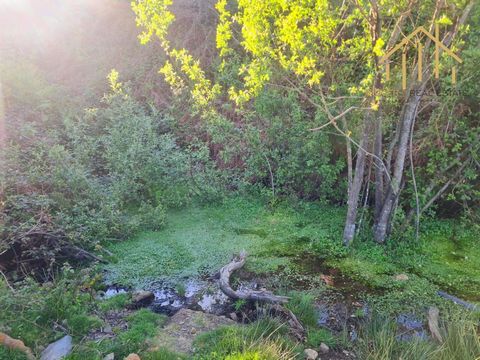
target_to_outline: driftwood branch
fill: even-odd
[[[239,255],[240,256],[234,258],[230,263],[221,268],[220,273],[220,280],[219,278],[220,289],[229,297],[235,299],[239,299],[255,301],[261,301],[271,303],[278,303],[282,304],[288,302],[289,298],[284,296],[278,296],[268,291],[242,290],[233,290],[230,285],[230,278],[233,272],[243,267],[245,263],[247,255],[243,250]]]
[[[293,335],[300,341],[304,341],[306,332],[305,329],[293,313],[288,309],[280,305],[288,302],[289,297],[283,296],[278,296],[268,291],[261,291],[247,290],[241,291],[232,289],[230,285],[230,278],[233,272],[243,267],[245,263],[247,254],[243,251],[229,263],[222,268],[219,273],[219,279],[220,289],[229,297],[235,299],[241,299],[255,301],[263,301],[271,304],[272,315],[279,316],[286,319]]]

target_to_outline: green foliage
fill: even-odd
[[[301,98],[294,92],[284,92],[272,90],[265,90],[255,100],[245,133],[248,143],[248,153],[245,157],[245,163],[247,167],[247,177],[260,179],[265,186],[275,186],[277,194],[286,195],[292,195],[307,199],[337,200],[343,198],[345,186],[339,178],[340,173],[344,168],[344,161],[332,161],[333,148],[331,139],[325,133],[309,131],[315,118],[325,116],[320,112],[307,112],[301,105]]]
[[[119,261],[103,266],[107,271],[106,280],[110,283],[119,283],[126,286],[143,287],[152,281],[162,278],[172,282],[186,277],[195,276],[200,272],[214,273],[230,260],[232,254],[248,248],[249,257],[246,266],[248,270],[260,273],[276,271],[281,267],[292,266],[292,258],[301,251],[318,253],[322,256],[340,257],[345,255],[345,249],[337,243],[343,211],[338,211],[330,207],[317,204],[299,204],[297,210],[283,203],[273,210],[258,200],[251,197],[226,198],[223,203],[216,203],[175,211],[169,214],[166,228],[158,232],[146,232],[126,241],[111,244],[108,248]],[[321,215],[326,220],[320,224],[316,221]]]
[[[316,310],[314,306],[314,298],[312,295],[299,292],[294,292],[290,294],[291,298],[285,306],[295,314],[302,324],[308,327],[315,327],[317,324],[317,314]]]
[[[479,301],[480,282],[480,267],[476,233],[473,227],[460,225],[455,221],[447,220],[441,221],[429,220],[424,222],[419,243],[414,243],[406,241],[392,250],[393,255],[401,266],[427,279],[443,288],[470,300]]]
[[[234,308],[237,312],[243,309],[243,308],[247,303],[247,301],[243,299],[237,299],[234,303]]]
[[[0,232],[0,249],[16,253],[16,258],[25,262],[24,274],[16,274],[20,277],[33,270],[38,277],[51,276],[50,271],[77,252],[73,246],[98,250],[100,242],[110,239],[122,239],[130,236],[140,229],[159,230],[165,223],[165,208],[182,206],[194,198],[221,197],[221,189],[214,170],[209,164],[208,154],[199,147],[195,149],[181,149],[170,130],[170,118],[153,108],[148,109],[134,99],[128,87],[119,82],[117,72],[113,71],[109,76],[111,92],[105,95],[99,107],[88,109],[83,116],[62,118],[61,124],[24,121],[19,123],[17,131],[11,134],[12,146],[2,148],[1,174],[12,174],[0,177],[2,189],[2,214]],[[60,115],[56,114],[50,122],[59,122]],[[32,134],[28,141],[23,140],[28,132]]]
[[[331,347],[336,346],[338,342],[336,338],[329,330],[322,328],[315,329],[309,329],[307,333],[306,346],[314,348],[319,348],[322,342]]]
[[[73,334],[84,334],[88,333],[88,331],[93,329],[100,328],[103,323],[97,316],[91,316],[83,314],[71,315],[67,320],[67,324],[72,331]]]
[[[74,273],[65,268],[64,274],[53,282],[40,285],[28,279],[20,286],[15,287],[14,294],[4,283],[0,283],[0,303],[3,310],[0,315],[0,331],[8,333],[12,337],[20,339],[28,346],[34,348],[38,345],[47,344],[59,336],[55,329],[65,329],[78,340],[91,330],[98,328],[102,325],[102,321],[91,313],[95,307],[95,302],[92,296],[86,289],[91,280],[91,275],[87,272]]]
[[[187,359],[188,357],[183,354],[180,354],[172,352],[166,349],[162,349],[152,352],[148,352],[142,355],[142,357],[146,360],[178,360]]]
[[[125,308],[126,305],[130,302],[131,298],[130,294],[126,293],[122,293],[124,294],[118,294],[102,301],[99,304],[99,309],[105,312],[107,311],[114,310],[119,310]]]
[[[358,347],[359,357],[369,359],[440,359],[444,360],[451,359],[460,359],[464,360],[477,358],[480,354],[480,340],[478,336],[478,326],[467,316],[458,314],[448,321],[442,329],[444,337],[444,342],[440,345],[429,340],[423,340],[419,339],[410,341],[402,341],[397,338],[398,333],[395,323],[379,316],[375,316],[361,328],[359,334]]]
[[[0,359],[17,360],[28,360],[26,354],[18,350],[14,350],[8,349],[1,345],[0,350]]]
[[[153,313],[153,312],[147,309],[142,309],[137,311],[127,318],[129,326],[128,330],[119,334],[115,345],[116,351],[114,352],[124,357],[130,353],[138,351],[146,346],[146,341],[149,337],[153,337],[156,333],[157,327],[163,326],[167,320],[166,316]]]
[[[211,332],[199,335],[195,341],[195,347],[197,350],[194,356],[195,359],[207,359],[212,360],[229,359],[233,360],[260,359],[272,360],[283,359],[291,359],[297,351],[292,343],[286,336],[287,330],[285,326],[273,320],[266,318],[245,326],[234,326],[224,327]]]

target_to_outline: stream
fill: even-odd
[[[378,293],[378,290],[373,290],[341,274],[337,269],[331,268],[311,259],[303,257],[301,270],[307,273],[315,273],[328,284],[321,297],[315,301],[315,308],[317,312],[317,325],[328,329],[338,334],[346,330],[351,341],[355,341],[358,336],[358,326],[372,313],[368,305],[363,299],[366,294]],[[163,281],[154,282],[144,290],[151,291],[154,295],[154,300],[147,306],[154,312],[172,316],[182,308],[228,317],[240,323],[248,323],[255,320],[260,315],[256,306],[251,303],[237,304],[220,290],[216,280],[211,278],[190,278],[184,280],[180,286]],[[398,339],[406,341],[417,339],[425,339],[429,336],[427,323],[413,314],[399,314],[396,319],[398,327]],[[255,277],[255,275],[242,273],[241,279],[235,282],[236,287],[242,290],[258,290],[272,286],[266,277]],[[132,290],[121,286],[113,285],[105,289],[104,298],[109,298]],[[291,283],[293,290],[305,290],[310,284],[301,279],[294,279]]]

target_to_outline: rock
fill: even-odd
[[[322,342],[320,345],[320,352],[324,354],[328,353],[330,349],[329,348],[327,344],[326,346],[326,344]]]
[[[71,352],[72,348],[72,337],[68,335],[52,343],[42,352],[41,356],[41,360],[58,360],[63,358]]]
[[[305,349],[304,351],[305,359],[308,360],[316,360],[318,357],[318,352],[312,349]]]
[[[104,360],[114,360],[114,353],[110,353],[106,355],[103,359]]]
[[[150,341],[151,346],[149,351],[156,351],[161,348],[165,348],[180,353],[189,354],[193,354],[193,342],[195,337],[203,333],[212,331],[222,326],[237,324],[233,321],[225,317],[193,310],[182,308],[171,317],[168,322],[163,328],[159,329],[157,336]]]
[[[132,353],[128,355],[125,359],[126,360],[141,360],[141,358],[139,357],[140,356],[134,353]]]
[[[155,296],[152,292],[148,291],[137,291],[132,294],[132,299],[131,303],[128,307],[132,309],[134,309],[147,306],[154,300]]]
[[[112,326],[110,324],[106,324],[103,328],[103,332],[106,333],[112,333],[113,331]]]
[[[397,274],[399,275],[395,275],[395,280],[400,281],[405,281],[409,280],[409,277],[405,274]]]
[[[238,321],[238,318],[235,312],[233,312],[229,314],[230,319],[231,319],[236,322]]]

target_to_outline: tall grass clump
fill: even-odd
[[[241,327],[237,326],[233,326],[223,327],[216,330],[199,336],[195,341],[196,352],[193,359],[224,360],[251,360],[258,359],[271,360],[294,359],[298,355],[298,351],[293,343],[287,335],[288,328],[283,324],[275,320],[265,318],[246,326]]]
[[[472,360],[480,358],[480,340],[478,323],[469,316],[465,314],[457,314],[450,317],[443,325],[441,330],[443,339],[442,343],[437,342],[432,339],[415,339],[408,341],[399,339],[399,332],[395,322],[390,319],[376,315],[361,327],[359,334],[359,339],[357,345],[357,353],[361,359],[376,360],[406,359],[413,360]]]

